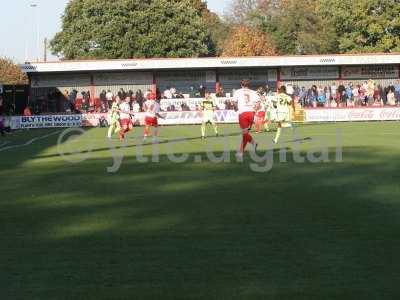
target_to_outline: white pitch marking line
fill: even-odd
[[[50,133],[43,136],[38,137],[34,138],[23,144],[7,146],[7,147],[0,148],[0,152],[7,151],[7,150],[19,148],[29,146],[33,144],[35,142],[39,140],[41,140],[57,134],[61,132],[62,131],[56,131],[51,133]]]
[[[0,144],[0,148],[10,143],[10,141],[4,141],[4,142]]]

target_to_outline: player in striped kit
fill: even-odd
[[[238,160],[243,160],[243,154],[246,148],[247,144],[251,143],[256,151],[257,147],[257,144],[249,133],[251,129],[254,122],[255,112],[255,108],[258,101],[260,101],[260,97],[257,92],[250,89],[250,80],[241,80],[241,88],[234,93],[233,98],[233,102],[237,103],[237,107],[239,114],[239,124],[242,131],[242,140],[239,151],[237,152],[236,156]]]
[[[143,103],[143,109],[145,113],[145,121],[144,136],[143,140],[146,141],[147,137],[149,137],[150,133],[150,128],[152,127],[154,128],[153,133],[153,143],[157,142],[158,137],[159,133],[159,129],[158,118],[164,118],[164,117],[160,115],[160,105],[156,100],[156,94],[152,93],[150,93],[148,97],[149,99]]]
[[[257,102],[256,106],[255,119],[256,133],[261,133],[265,124],[265,120],[266,110],[263,99],[264,101],[265,97],[263,96],[262,95],[260,101]]]
[[[126,97],[124,101],[120,104],[119,108],[120,116],[120,123],[122,128],[121,129],[119,135],[121,141],[124,141],[125,137],[125,136],[133,127],[133,125],[131,117],[133,115],[130,110],[130,106],[129,101],[130,103],[130,97]]]

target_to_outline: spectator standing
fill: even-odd
[[[308,102],[313,106],[311,107],[316,107],[317,105],[318,93],[317,88],[314,84],[311,89],[309,91],[308,97],[309,101]]]
[[[23,116],[32,116],[32,112],[30,106],[26,106],[23,112]]]
[[[104,90],[103,89],[99,96],[102,109],[103,111],[103,107],[109,106],[108,105],[106,95],[107,92]]]
[[[147,98],[146,98],[141,90],[140,89],[138,90],[137,91],[135,95],[135,99],[140,108],[140,112],[142,110],[143,102],[144,104],[145,100],[149,99]],[[151,93],[146,93],[146,96],[148,97],[152,94],[151,91],[152,90],[147,90]]]
[[[396,101],[395,94],[393,90],[390,90],[388,94],[387,95],[387,105],[391,106],[395,106],[396,105]]]
[[[395,84],[394,89],[396,100],[399,104],[400,100],[400,81],[399,81]]]
[[[126,99],[126,93],[123,88],[120,88],[119,92],[118,90],[118,95],[120,98],[121,99]]]
[[[361,105],[365,106],[367,102],[367,94],[366,85],[364,84],[360,86],[359,91],[359,95],[360,105]]]
[[[374,90],[373,96],[374,104],[377,100],[380,101],[381,99],[381,93],[380,95],[381,86],[379,85],[377,86],[376,86]]]
[[[333,83],[330,88],[331,97],[329,98],[333,99],[336,99],[337,89],[336,85],[337,84]]]
[[[307,96],[307,92],[305,88],[306,87],[302,87],[299,93],[299,100],[302,106],[305,106]]]
[[[196,96],[196,94],[194,86],[190,86],[189,89],[189,97],[191,98],[195,98]]]
[[[113,100],[114,96],[110,89],[109,89],[106,94],[106,98],[108,105],[108,109],[112,109],[111,108],[113,104]]]
[[[199,93],[201,98],[205,98],[206,90],[206,88],[202,85],[200,85],[199,89]]]
[[[354,105],[357,106],[359,105],[359,90],[360,86],[359,85],[355,85],[352,90],[352,96]]]
[[[336,95],[337,102],[339,107],[341,107],[345,106],[346,100],[346,96],[345,91],[346,89],[344,85],[342,84],[340,84],[337,89],[337,97]]]
[[[172,99],[173,97],[173,95],[171,91],[171,88],[167,87],[167,88],[163,93],[163,97],[166,99]]]
[[[135,113],[139,113],[141,111],[141,107],[139,103],[138,104],[137,100],[133,100],[132,105],[132,112]]]
[[[370,105],[374,103],[374,95],[375,87],[375,83],[374,81],[370,79],[367,83],[367,100]]]
[[[1,136],[5,136],[5,125],[3,114],[0,114],[0,132]]]
[[[329,105],[329,103],[331,99],[331,92],[329,87],[325,87],[325,93],[327,102]]]
[[[318,105],[321,106],[325,106],[326,98],[325,92],[323,88],[321,87],[323,86],[319,86],[317,90],[318,94]]]
[[[171,87],[170,91],[173,99],[174,98],[175,98],[177,92],[176,88],[172,87]]]
[[[152,94],[152,90],[150,89],[146,89],[148,90],[144,93],[143,97],[144,95],[144,99],[146,99],[146,100],[150,98],[148,97]]]
[[[0,94],[0,116],[3,114],[5,109],[4,108],[4,100],[2,96]]]
[[[294,93],[294,89],[292,84],[287,84],[286,89],[287,87],[287,91],[286,93],[290,96],[292,97]]]
[[[353,87],[351,83],[346,87],[346,89],[345,94],[346,92],[347,106],[350,103],[351,106],[355,106],[352,104],[354,104],[353,93]]]

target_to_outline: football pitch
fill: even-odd
[[[236,162],[235,154],[241,138],[236,125],[220,125],[221,136],[200,140],[200,126],[162,127],[158,144],[142,143],[143,128],[135,128],[123,145],[115,138],[110,142],[105,138],[107,129],[99,128],[68,132],[58,129],[19,131],[0,139],[0,299],[396,299],[400,297],[400,124],[396,122],[299,125],[293,130],[285,130],[280,145],[270,145],[274,133],[252,134],[260,145],[257,157],[247,152],[243,162]]]

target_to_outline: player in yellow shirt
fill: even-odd
[[[218,128],[216,124],[214,116],[215,107],[215,102],[210,92],[206,92],[205,97],[202,102],[201,107],[203,114],[201,129],[202,139],[206,139],[206,126],[209,122],[214,128],[214,130],[217,137],[218,135]]]
[[[276,107],[277,105],[276,114],[276,122],[278,127],[276,135],[273,141],[275,144],[278,143],[280,137],[282,132],[282,128],[288,128],[292,127],[291,120],[291,111],[290,107],[292,107],[294,112],[295,108],[293,99],[288,95],[286,93],[286,87],[282,85],[279,89],[279,93],[276,97]]]
[[[119,113],[119,106],[121,103],[121,101],[118,95],[112,105],[112,107],[110,113],[110,125],[108,131],[107,137],[110,139],[112,138],[112,135],[117,133],[120,132],[121,128],[121,127],[119,119],[120,118]]]

